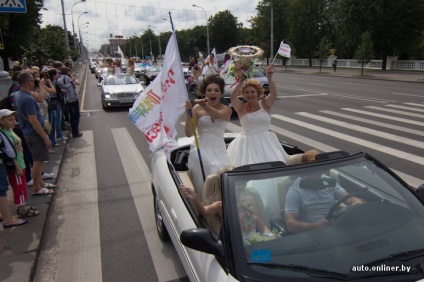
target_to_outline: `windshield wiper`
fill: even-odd
[[[349,280],[353,277],[352,276],[336,272],[330,271],[323,269],[307,267],[302,265],[286,264],[264,263],[247,262],[248,265],[262,266],[272,268],[282,268],[295,271],[301,271],[306,273],[311,276],[330,278],[340,279],[345,280]]]
[[[417,249],[417,250],[402,252],[390,255],[364,264],[364,266],[372,266],[372,265],[381,263],[387,261],[395,261],[393,260],[407,261],[424,255],[424,249]]]

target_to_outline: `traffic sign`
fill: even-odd
[[[27,11],[25,0],[0,0],[0,13],[26,13]]]

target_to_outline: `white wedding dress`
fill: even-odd
[[[218,119],[213,122],[210,116],[202,116],[198,119],[197,134],[201,156],[206,177],[217,172],[220,168],[231,165],[230,164],[223,135],[228,122],[223,119]],[[188,161],[188,166],[191,172],[193,184],[198,192],[198,196],[201,200],[204,183],[197,150],[195,144],[192,144]]]
[[[268,130],[271,122],[271,116],[262,107],[262,103],[260,100],[259,104],[261,108],[257,111],[245,114],[240,119],[242,130],[241,134],[230,143],[227,150],[231,164],[237,166],[264,162],[277,161],[285,162],[287,160],[288,156],[278,139],[275,133]]]

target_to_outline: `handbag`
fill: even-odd
[[[56,110],[57,108],[57,100],[52,98],[48,98],[46,99],[47,103],[47,106],[49,111]]]

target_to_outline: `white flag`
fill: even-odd
[[[173,33],[168,42],[165,53],[161,71],[158,75],[144,90],[135,102],[129,112],[129,119],[144,133],[149,145],[149,150],[155,151],[164,145],[167,141],[172,140],[175,136],[175,126],[179,118],[185,111],[185,104],[188,99],[187,89],[185,83],[183,70],[175,34]]]
[[[122,57],[120,58],[124,58],[125,57],[123,52],[120,47],[119,45],[118,48],[117,53]]]
[[[279,54],[285,57],[290,58],[291,54],[291,47],[287,44],[286,44],[282,41],[278,50],[278,54]]]

